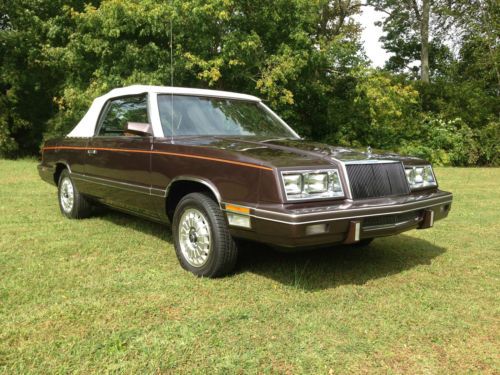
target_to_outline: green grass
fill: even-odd
[[[244,248],[236,274],[223,279],[199,279],[181,269],[175,256],[168,228],[118,213],[107,213],[91,219],[74,221],[63,218],[58,209],[55,188],[38,179],[34,161],[0,161],[0,372],[9,373],[216,373],[409,373],[499,373],[499,330],[500,169],[437,169],[441,187],[454,193],[454,203],[448,219],[437,223],[435,228],[377,240],[367,249],[332,248],[308,253],[282,254],[260,245]]]

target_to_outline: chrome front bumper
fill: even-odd
[[[335,205],[289,209],[282,206],[259,207],[251,208],[249,216],[251,217],[251,229],[231,228],[232,234],[236,237],[244,238],[286,247],[304,247],[340,243],[353,243],[366,238],[371,238],[396,234],[411,229],[423,229],[431,227],[435,221],[445,218],[451,209],[452,197],[451,193],[440,191],[425,195],[415,195],[357,201],[345,201]]]

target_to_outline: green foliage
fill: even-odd
[[[491,165],[500,166],[500,121],[490,123],[486,126],[482,128],[477,130],[477,137],[478,143],[480,150],[480,155],[478,160],[478,164],[483,165]]]
[[[81,118],[94,98],[116,87],[133,84],[170,85],[172,68],[176,86],[222,89],[259,95],[302,135],[314,140],[349,146],[370,146],[378,148],[411,150],[444,164],[464,165],[498,163],[498,148],[495,144],[500,113],[498,59],[498,49],[493,31],[498,23],[498,6],[493,2],[433,1],[431,10],[436,17],[429,53],[432,82],[424,85],[415,80],[415,72],[407,68],[419,58],[419,44],[417,36],[418,16],[414,8],[405,3],[391,0],[369,1],[393,15],[385,23],[385,47],[394,54],[384,71],[369,69],[359,41],[359,26],[349,17],[360,11],[361,2],[346,0],[180,0],[166,1],[144,0],[78,0],[66,1],[6,0],[0,3],[0,157],[15,157],[36,154],[43,139],[67,133]],[[440,37],[454,29],[461,30],[458,52],[454,55]],[[463,155],[445,142],[435,143],[433,133],[450,136],[449,143],[474,145],[470,155]],[[461,119],[460,134],[466,141],[453,138],[456,119]]]
[[[414,132],[415,122],[418,118],[419,93],[411,86],[397,81],[387,73],[370,70],[361,73],[358,77],[358,83],[355,90],[356,95],[354,99],[356,110],[366,114],[367,123],[357,122],[353,124],[352,133],[348,135],[350,139],[344,137],[344,143],[351,144],[357,141],[361,145],[369,145],[373,147],[389,149],[398,145],[405,137]]]
[[[8,92],[4,95],[0,96],[0,156],[7,157],[12,157],[16,155],[18,151],[18,144],[13,135],[18,131],[23,131],[23,129],[28,128],[28,123],[22,119],[18,118],[16,113],[11,110],[14,106],[15,96],[11,93]]]
[[[327,118],[318,118],[316,130],[307,120],[312,117],[304,113],[294,114],[304,108],[314,113],[327,113],[328,100],[318,101],[314,99],[335,95],[335,82],[361,62],[357,40],[358,27],[346,18],[357,8],[347,8],[348,1],[338,1],[333,3],[343,4],[343,14],[330,8],[331,1],[308,2],[303,0],[270,2],[262,0],[253,2],[220,0],[206,1],[196,0],[167,2],[107,0],[98,7],[88,6],[81,12],[70,12],[76,29],[64,48],[52,48],[47,51],[60,59],[56,62],[66,69],[63,93],[57,98],[59,114],[50,121],[50,134],[66,133],[89,106],[90,99],[115,87],[136,83],[149,84],[170,84],[170,20],[173,20],[173,60],[174,84],[178,86],[208,87],[253,93],[263,97],[273,106],[294,122],[299,131],[321,139],[320,126],[328,130],[331,126]],[[326,17],[330,23],[322,25],[320,21]],[[148,14],[148,17],[137,17],[137,14]]]
[[[431,161],[438,165],[451,165],[455,166],[472,165],[478,161],[479,155],[479,149],[477,141],[472,130],[459,118],[447,121],[441,118],[436,118],[431,115],[425,119],[415,135],[413,139],[404,142],[400,152],[411,155],[419,156]]]
[[[67,13],[68,6],[78,8],[83,6],[84,1],[75,0],[71,1],[56,0],[52,1],[18,0],[5,0],[0,3],[0,17],[3,21],[0,26],[0,157],[13,157],[33,154],[38,151],[42,135],[46,128],[46,122],[57,112],[52,100],[58,91],[63,71],[52,64],[55,57],[46,53],[47,48],[55,48],[65,43],[71,29],[71,22]]]
[[[481,164],[498,165],[498,131],[500,107],[500,77],[498,63],[500,59],[496,32],[499,25],[500,6],[495,1],[474,2],[458,0],[452,2],[437,0],[430,1],[433,20],[430,31],[429,59],[431,78],[430,84],[416,81],[419,68],[413,64],[420,61],[420,37],[421,15],[418,3],[389,0],[372,0],[368,2],[390,14],[383,23],[385,34],[382,40],[386,49],[393,54],[386,65],[386,70],[399,74],[399,78],[418,91],[420,105],[419,112],[415,118],[415,132],[404,133],[394,146],[399,147],[403,152],[412,153],[429,159],[437,163],[448,165],[470,165]],[[450,51],[451,41],[456,53]],[[415,133],[417,139],[412,138]]]

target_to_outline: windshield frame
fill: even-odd
[[[237,98],[229,98],[216,96],[206,95],[178,94],[173,94],[173,97],[188,97],[225,100],[242,102],[256,104],[261,109],[268,114],[282,126],[289,133],[290,137],[276,137],[282,139],[302,139],[285,121],[266,105],[261,100],[255,101]],[[161,133],[156,136],[160,137],[172,139],[188,138],[211,137],[251,138],[259,137],[265,135],[241,135],[219,134],[181,135],[171,134],[165,134],[162,122],[161,123],[160,106],[160,96],[170,97],[172,94],[164,93],[156,93],[156,97],[154,101],[156,105],[156,111],[157,117],[155,116],[160,126],[157,128],[161,129]]]

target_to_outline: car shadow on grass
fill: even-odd
[[[279,252],[267,246],[250,242],[242,244],[236,273],[252,272],[277,281],[285,285],[305,290],[316,290],[334,288],[343,285],[362,285],[370,281],[396,274],[423,265],[429,265],[433,259],[444,253],[446,249],[424,240],[405,235],[375,239],[369,246],[363,247],[335,246],[301,252]]]
[[[369,281],[385,277],[405,271],[421,265],[429,265],[433,259],[447,250],[425,240],[406,235],[395,236],[376,239],[368,246],[364,247],[334,246],[318,249],[299,252],[279,252],[266,245],[252,242],[243,242],[239,244],[240,252],[235,274],[240,274],[250,272],[275,280],[285,285],[305,290],[316,290],[334,288],[343,285],[363,285]],[[156,223],[120,212],[107,211],[99,215],[101,219],[108,221],[116,225],[125,226],[132,230],[156,237],[167,242],[173,246],[170,225]]]
[[[138,217],[124,212],[116,211],[104,208],[94,216],[119,226],[126,227],[132,230],[156,237],[173,245],[170,225],[149,220],[145,218]]]

